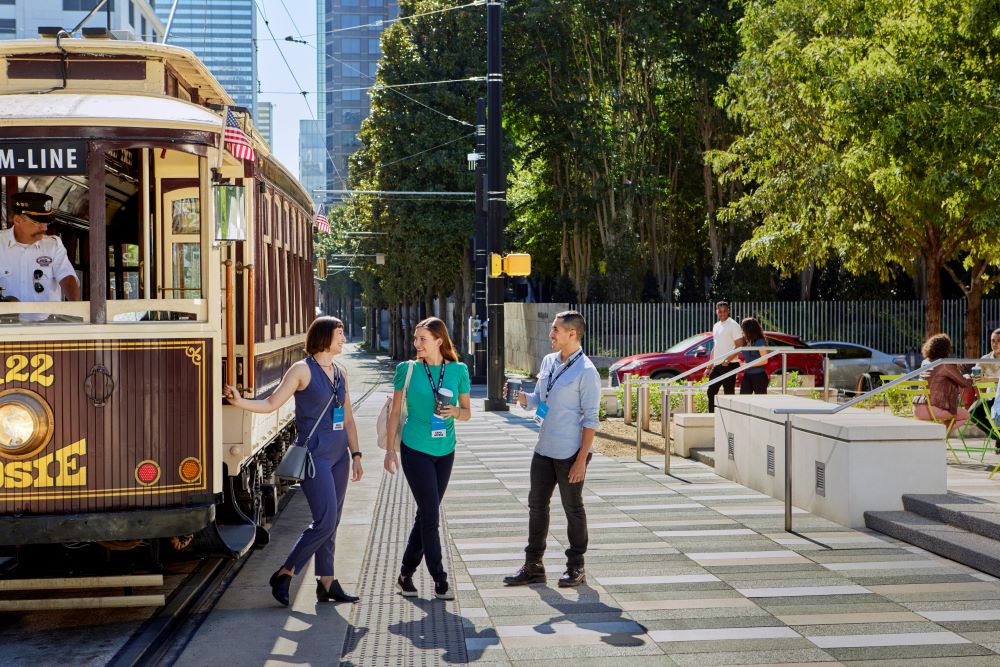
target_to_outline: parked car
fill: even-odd
[[[710,331],[692,336],[676,344],[664,352],[640,354],[622,358],[609,368],[610,386],[617,386],[623,381],[625,373],[658,379],[667,379],[697,367],[710,359],[714,346],[714,340]],[[787,356],[787,368],[789,372],[815,376],[817,387],[823,384],[823,365],[822,354],[797,354]],[[808,347],[798,336],[777,332],[765,332],[765,338],[769,346],[780,346],[804,349]],[[780,374],[782,369],[781,356],[776,356],[768,360],[766,370],[771,375]],[[708,369],[687,377],[693,382],[707,376]]]
[[[867,391],[881,384],[880,376],[904,373],[909,370],[906,357],[902,355],[891,355],[870,347],[841,341],[816,341],[809,343],[809,347],[835,349],[836,353],[829,355],[830,387],[852,391]]]

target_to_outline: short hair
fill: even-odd
[[[730,309],[730,305],[729,302],[725,301],[718,301],[715,305],[716,308],[723,307]]]
[[[990,335],[991,339],[994,336],[1000,335],[1000,328],[997,328],[992,331]]]
[[[929,337],[922,347],[922,353],[925,358],[932,361],[949,357],[952,352],[952,342],[949,336],[943,332]]]
[[[321,316],[314,320],[307,331],[305,345],[305,352],[310,355],[313,355],[326,350],[330,347],[336,330],[344,328],[344,323],[338,318],[331,316]]]
[[[749,317],[741,320],[741,328],[743,332],[746,344],[750,345],[760,338],[764,338],[764,334],[761,325],[757,319]]]
[[[559,312],[554,319],[561,321],[563,326],[576,331],[578,340],[582,340],[586,332],[586,323],[585,319],[581,313],[574,310]]]

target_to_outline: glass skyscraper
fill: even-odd
[[[370,102],[367,89],[373,85],[380,53],[381,22],[399,16],[396,0],[319,0],[317,9],[320,37],[317,43],[321,89],[324,93],[320,109],[325,128],[327,153],[326,180],[328,189],[348,189],[347,176],[347,158],[359,145],[357,136],[362,120],[369,114]]]
[[[178,0],[177,8],[167,39],[167,43],[185,47],[197,54],[234,99],[237,105],[244,107],[252,113],[257,109],[257,57],[254,43],[257,35],[254,4],[254,0]],[[163,23],[167,23],[173,0],[156,0],[156,11]]]

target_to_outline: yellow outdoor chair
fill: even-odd
[[[942,423],[946,427],[944,442],[957,463],[961,463],[956,451],[951,445],[949,437],[955,422],[955,417],[937,417],[931,404],[928,381],[921,379],[915,379],[904,382],[895,389],[899,396],[907,398],[911,416],[916,417],[914,403],[918,400],[926,404],[931,421]]]
[[[970,419],[962,428],[957,431],[964,445],[967,452],[981,451],[980,462],[984,461],[986,452],[993,448],[989,445],[994,438],[1000,440],[1000,430],[991,415],[990,404],[996,397],[996,383],[991,381],[978,381],[973,384],[976,391],[976,401],[969,407]],[[966,437],[966,433],[970,425],[974,425],[986,432],[986,440],[981,448],[970,447]],[[978,406],[984,407],[986,419],[975,415]]]

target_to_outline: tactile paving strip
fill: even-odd
[[[401,471],[393,476],[385,475],[381,483],[362,569],[359,590],[362,601],[355,605],[350,618],[351,628],[344,643],[342,666],[380,666],[419,667],[467,662],[464,630],[457,600],[445,601],[434,599],[433,582],[422,564],[413,579],[420,594],[415,598],[403,598],[394,590],[400,562],[413,521],[415,505]],[[446,570],[452,573],[452,556],[446,542],[442,544]],[[442,535],[448,535],[442,507]],[[452,576],[449,581],[454,589],[456,584]]]

